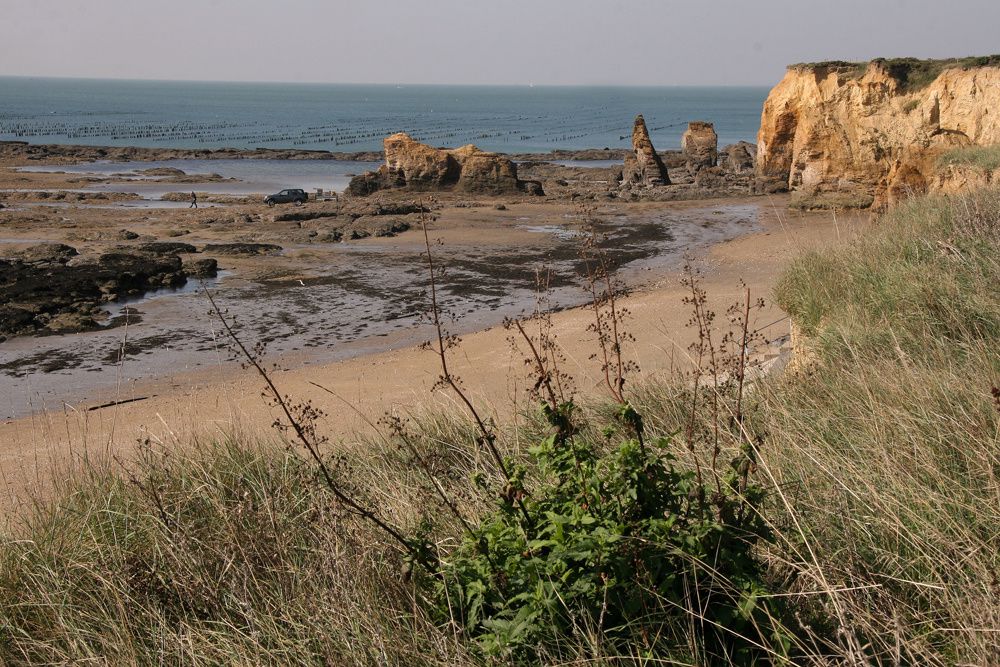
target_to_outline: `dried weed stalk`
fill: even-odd
[[[241,340],[230,321],[219,307],[211,293],[206,288],[205,293],[215,314],[247,366],[255,370],[265,383],[264,396],[280,411],[284,418],[276,418],[272,425],[283,432],[291,434],[300,444],[316,466],[326,486],[336,498],[354,514],[371,523],[398,544],[408,556],[432,573],[437,571],[437,562],[430,550],[403,535],[401,531],[379,516],[377,512],[356,499],[327,463],[319,449],[327,442],[327,437],[318,435],[315,423],[325,415],[309,401],[294,402],[290,396],[281,393],[270,372],[263,364],[263,345],[259,342],[252,351]]]
[[[443,268],[435,263],[429,234],[426,214],[422,212],[419,217],[424,238],[428,275],[428,286],[430,302],[429,317],[434,328],[435,338],[422,344],[422,349],[431,350],[438,357],[441,372],[434,385],[433,390],[450,388],[465,407],[476,426],[477,431],[476,444],[487,450],[503,477],[506,483],[502,496],[505,501],[517,506],[520,512],[527,518],[527,511],[523,502],[525,491],[522,477],[513,473],[497,447],[495,431],[491,423],[484,419],[462,386],[460,378],[453,373],[448,363],[448,352],[460,344],[461,338],[447,331],[442,321],[444,313],[438,294],[438,282],[444,275]]]

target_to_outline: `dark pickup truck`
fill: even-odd
[[[275,194],[269,195],[264,198],[264,203],[271,207],[276,204],[289,203],[305,203],[308,199],[307,193],[301,189],[284,189]]]

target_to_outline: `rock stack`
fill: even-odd
[[[701,121],[691,121],[682,136],[681,141],[682,152],[689,172],[694,176],[700,169],[715,167],[718,156],[718,138],[712,123]]]
[[[667,169],[651,142],[643,116],[641,114],[635,117],[632,138],[632,145],[633,153],[625,157],[621,183],[623,187],[633,185],[650,187],[668,185],[670,181]]]

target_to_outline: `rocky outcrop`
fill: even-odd
[[[198,252],[195,246],[187,243],[168,241],[156,241],[152,242],[140,243],[135,247],[140,251],[157,255],[192,254]]]
[[[205,258],[189,261],[184,261],[183,268],[186,274],[190,277],[202,279],[216,277],[218,273],[218,261],[213,258]]]
[[[726,170],[736,174],[740,174],[752,171],[754,167],[757,150],[756,146],[745,141],[741,141],[737,143],[725,146],[721,153],[726,156],[723,165]]]
[[[378,191],[406,187],[407,183],[401,172],[392,172],[384,165],[374,172],[367,172],[353,177],[346,188],[346,193],[353,196],[360,197],[366,196]]]
[[[34,245],[15,253],[14,257],[23,262],[29,264],[65,264],[78,254],[76,249],[68,245],[57,243],[41,243],[43,244]]]
[[[265,243],[235,242],[237,243],[207,244],[203,247],[203,252],[222,255],[249,255],[253,256],[268,255],[276,255],[281,253],[282,247],[274,244]]]
[[[635,119],[632,136],[632,153],[626,155],[622,172],[621,186],[625,187],[630,186],[644,186],[649,187],[669,185],[670,181],[667,169],[652,143],[643,117],[640,113]]]
[[[1000,57],[946,61],[878,60],[865,64],[835,62],[790,67],[783,80],[769,94],[762,113],[756,168],[757,191],[792,190],[794,201],[805,207],[886,205],[911,194],[926,192],[938,180],[939,156],[952,148],[975,145],[989,146],[1000,142]]]
[[[688,170],[692,175],[704,168],[715,167],[718,156],[718,138],[712,123],[701,121],[691,121],[682,136],[681,146]]]
[[[107,316],[101,305],[125,297],[134,297],[159,288],[181,286],[187,281],[187,275],[179,257],[137,252],[113,251],[88,260],[76,258],[76,249],[56,244],[29,249],[10,259],[0,259],[0,340],[6,336],[35,333],[59,333],[97,328]]]
[[[518,179],[516,163],[498,154],[483,151],[471,144],[455,149],[437,149],[417,141],[405,133],[396,133],[384,139],[385,164],[376,171],[363,174],[352,179],[347,191],[354,196],[364,196],[380,190],[403,188],[414,190],[452,190],[482,194],[504,194],[520,192],[531,194],[542,194],[540,184],[524,182]]]
[[[518,191],[520,187],[515,162],[492,153],[484,153],[471,144],[451,152],[461,168],[456,189],[464,192],[498,194]]]
[[[398,175],[404,184],[415,189],[437,189],[456,183],[460,176],[461,168],[458,162],[450,152],[437,149],[414,140],[407,133],[397,133],[384,139],[385,169]]]
[[[378,162],[384,156],[377,151],[335,152],[318,150],[257,148],[251,149],[239,149],[233,148],[211,149],[154,148],[127,146],[89,146],[54,144],[32,144],[22,141],[0,141],[0,158],[22,160],[44,160],[48,163],[73,163],[102,160],[117,162],[190,159],[210,160],[215,159],[328,160]]]

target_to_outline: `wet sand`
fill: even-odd
[[[250,342],[267,344],[270,357],[285,364],[328,362],[386,348],[390,338],[397,345],[418,343],[430,334],[423,315],[427,312],[427,275],[422,234],[413,229],[390,239],[368,239],[346,243],[284,243],[281,255],[248,258],[222,257],[224,272],[219,278],[203,282],[192,280],[181,290],[166,290],[123,304],[108,304],[109,321],[129,327],[41,337],[19,337],[0,344],[0,394],[7,397],[0,407],[5,417],[19,417],[31,411],[61,409],[63,403],[111,401],[121,385],[219,365],[228,355],[218,342],[219,324],[203,291],[208,288]],[[564,206],[511,205],[506,212],[445,209],[431,225],[433,237],[442,243],[435,251],[446,273],[441,282],[441,302],[456,319],[454,329],[463,334],[499,323],[534,307],[536,272],[548,271],[552,307],[563,308],[581,304],[586,297],[581,276],[585,270],[579,254],[585,220]],[[681,264],[684,254],[704,251],[709,245],[757,230],[758,205],[744,202],[721,202],[696,206],[631,210],[620,206],[595,210],[610,257],[637,286]],[[184,241],[198,246],[210,239],[193,232]],[[124,340],[126,357],[118,363]]]

